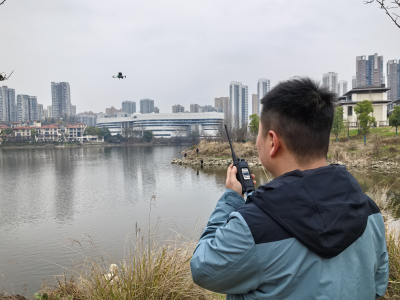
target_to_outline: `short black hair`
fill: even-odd
[[[261,117],[261,123],[264,135],[267,136],[269,131],[273,130],[281,136],[288,149],[295,157],[299,164],[310,162],[311,159],[326,157],[329,145],[330,133],[334,116],[335,101],[337,96],[319,83],[307,77],[302,77],[281,82],[265,95],[261,102],[262,106]]]

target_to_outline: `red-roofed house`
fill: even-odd
[[[11,124],[11,128],[20,127],[22,126],[22,123],[20,122],[12,122]]]
[[[65,137],[69,140],[77,140],[77,138],[79,138],[83,136],[84,130],[82,127],[78,126],[70,125],[66,125],[65,128]]]
[[[36,132],[38,133],[37,140],[42,141],[58,141],[61,137],[61,135],[57,126],[51,125],[45,125],[39,128],[36,128]]]
[[[31,140],[31,129],[34,129],[30,127],[22,126],[24,127],[14,127],[13,130],[13,136],[14,136],[16,141]]]
[[[83,128],[84,131],[88,126],[87,124],[81,123],[75,123],[74,126],[78,126],[82,128]]]

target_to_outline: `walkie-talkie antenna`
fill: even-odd
[[[237,160],[236,157],[235,153],[233,149],[229,134],[228,129],[226,124],[225,123],[225,127],[227,135],[231,150],[234,163]]]

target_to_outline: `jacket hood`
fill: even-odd
[[[364,234],[369,214],[368,203],[369,199],[362,190],[355,178],[348,172],[344,166],[334,165],[318,168],[318,169],[302,171],[297,170],[285,174],[262,186],[255,191],[248,201],[254,203],[304,245],[319,256],[329,259],[338,255]]]

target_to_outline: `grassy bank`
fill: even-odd
[[[353,163],[357,160],[357,164],[368,162],[383,160],[388,160],[400,163],[400,137],[395,137],[395,129],[387,127],[377,128],[371,130],[367,137],[367,144],[364,145],[364,137],[358,134],[358,129],[350,130],[350,138],[346,136],[340,136],[338,142],[336,142],[336,137],[331,135],[329,151],[328,152],[328,160],[331,162],[341,162],[345,164],[349,162]],[[231,159],[231,151],[228,143],[214,142],[209,142],[202,140],[199,144],[189,148],[182,152],[186,152],[189,158],[195,157],[202,158],[216,158]],[[237,156],[243,158],[258,158],[258,152],[255,143],[250,142],[244,143],[238,143],[234,142],[233,147]],[[199,156],[196,152],[197,147],[199,150]]]
[[[123,261],[116,262],[98,250],[91,240],[86,241],[97,254],[93,257],[85,254],[85,258],[77,264],[75,269],[64,276],[58,277],[56,286],[45,284],[40,292],[36,294],[35,299],[65,300],[102,299],[155,299],[210,300],[225,299],[225,296],[206,291],[193,283],[191,276],[189,263],[196,243],[184,241],[180,235],[165,242],[157,243],[138,237],[134,248],[128,253]],[[394,300],[400,298],[400,260],[399,229],[393,223],[393,211],[392,200],[389,196],[389,186],[376,188],[369,194],[376,202],[381,209],[385,220],[387,244],[390,262],[390,279],[387,293],[382,299]],[[14,298],[0,296],[0,299],[27,299],[22,297]],[[73,241],[84,249],[86,245],[82,244],[82,241]]]

